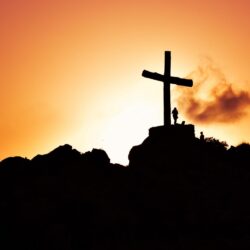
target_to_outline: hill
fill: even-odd
[[[97,149],[82,154],[68,145],[61,146],[46,155],[39,155],[30,160],[19,157],[8,158],[0,162],[0,191],[1,249],[75,249],[206,249],[248,249],[250,246],[248,225],[250,224],[250,203],[248,198],[250,187],[250,144],[242,144],[237,147],[228,149],[225,143],[212,138],[201,140],[194,137],[194,127],[190,125],[175,125],[177,126],[151,128],[148,136],[141,145],[133,147],[129,154],[129,167],[112,164],[105,151]]]

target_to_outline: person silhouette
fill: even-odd
[[[175,126],[177,123],[178,115],[178,111],[176,107],[175,107],[172,112],[173,117],[174,121]]]
[[[200,132],[200,141],[204,142],[205,138],[204,140],[204,136],[203,132]]]

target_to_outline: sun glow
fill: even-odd
[[[103,130],[103,147],[108,151],[113,162],[119,162],[124,164],[128,164],[128,154],[132,146],[139,144],[147,137],[148,133],[148,129],[154,122],[158,120],[159,112],[156,112],[151,103],[145,101],[143,102],[133,102],[129,104],[129,106],[120,111],[118,114],[111,118],[109,122],[106,125]]]

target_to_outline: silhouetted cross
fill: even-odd
[[[161,81],[165,84],[163,85],[164,91],[164,126],[170,126],[171,124],[171,109],[170,88],[170,83],[175,84],[183,86],[191,87],[193,86],[193,82],[192,80],[175,77],[171,77],[171,52],[169,51],[165,51],[165,66],[164,75],[162,75],[158,73],[153,73],[146,70],[142,71],[142,76],[148,78],[155,80]]]

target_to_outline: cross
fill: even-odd
[[[164,75],[157,73],[150,72],[146,70],[145,69],[142,73],[143,78],[144,77],[163,82],[164,96],[164,126],[170,126],[171,124],[171,108],[170,87],[170,83],[183,86],[191,87],[193,86],[193,82],[192,80],[175,77],[171,76],[171,52],[169,51],[165,51],[165,66]]]

